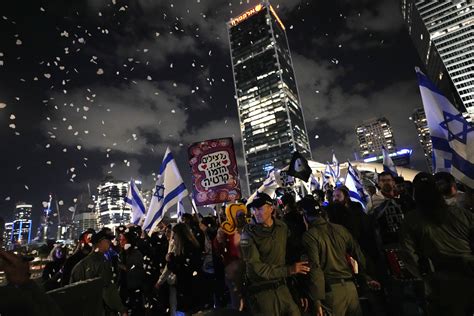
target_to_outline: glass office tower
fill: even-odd
[[[474,117],[474,2],[470,0],[401,0],[402,15],[407,24],[409,33],[420,56],[426,67],[427,74],[450,100],[464,113],[464,107],[473,119]]]
[[[284,25],[271,5],[265,1],[229,21],[228,26],[231,56],[239,115],[241,133],[249,187],[251,193],[257,189],[265,179],[269,170],[286,166],[291,160],[292,153],[296,150],[306,157],[311,159],[311,153],[301,103],[299,99],[297,85],[285,29]]]

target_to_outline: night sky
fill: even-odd
[[[141,178],[146,188],[151,189],[165,150],[169,145],[177,160],[189,189],[191,181],[185,150],[190,143],[215,137],[234,136],[243,179],[244,173],[238,119],[230,60],[226,21],[258,3],[254,1],[193,0],[189,1],[54,0],[50,1],[2,1],[0,5],[0,115],[1,151],[0,215],[11,221],[15,202],[21,201],[32,202],[35,222],[51,192],[61,202],[62,216],[81,193],[86,193],[88,182],[94,193],[99,181],[109,174],[119,179]],[[306,1],[276,0],[271,2],[285,23],[314,160],[325,162],[335,152],[341,162],[352,157],[357,145],[354,127],[367,119],[384,115],[391,121],[398,148],[414,148],[413,166],[421,170],[425,167],[415,128],[409,117],[421,101],[414,71],[421,63],[404,26],[397,0]]]

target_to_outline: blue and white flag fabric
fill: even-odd
[[[182,216],[185,212],[184,206],[182,200],[180,200],[177,205],[177,222],[180,223],[182,222]]]
[[[331,166],[327,163],[324,171],[323,178],[323,189],[326,189],[326,186],[330,184],[330,179],[334,177],[334,173],[332,170]]]
[[[332,169],[335,180],[337,182],[340,177],[340,165],[335,155],[335,153],[333,153],[332,160]]]
[[[390,156],[387,150],[384,146],[382,146],[383,160],[383,171],[391,173],[394,177],[398,177],[398,173],[394,163]]]
[[[352,201],[360,203],[365,210],[368,202],[369,197],[365,191],[360,176],[359,172],[348,162],[348,168],[345,182],[345,186],[349,189],[349,194]]]
[[[310,193],[320,189],[320,185],[318,180],[312,173],[310,176],[310,184],[309,189]]]
[[[143,224],[143,229],[151,233],[161,220],[168,209],[179,202],[184,197],[188,195],[188,192],[182,179],[172,154],[169,148],[167,148],[162,164],[158,173],[156,185],[153,194],[150,205]]]
[[[424,108],[431,137],[433,152],[433,167],[434,172],[438,172],[442,171],[449,172],[458,180],[471,188],[474,188],[474,126],[466,120],[463,116],[440,91],[426,76],[419,68],[416,68],[417,75]]]
[[[144,201],[136,185],[135,180],[131,179],[126,197],[124,199],[126,204],[130,205],[131,209],[131,222],[136,225],[138,224],[145,214],[145,210]]]

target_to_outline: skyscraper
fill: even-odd
[[[130,223],[131,210],[129,206],[125,204],[124,199],[127,193],[128,186],[128,182],[126,182],[107,177],[98,187],[98,195],[96,201],[96,208],[99,224],[102,227],[106,227],[113,228],[121,224],[126,224]]]
[[[32,205],[24,203],[25,202],[21,202],[16,204],[15,211],[15,220],[13,221],[12,230],[11,240],[14,247],[29,244],[31,240],[31,236],[32,224],[31,217]]]
[[[292,152],[296,150],[309,159],[311,154],[302,108],[300,101],[284,24],[268,1],[265,1],[229,21],[228,26],[231,56],[239,116],[241,133],[249,187],[252,192],[263,182],[269,170],[274,167],[279,168],[287,165],[291,159]]]
[[[465,107],[473,119],[474,115],[474,2],[470,0],[401,0],[402,15],[407,24],[409,33],[420,56],[426,67],[427,74],[447,97],[463,112]]]
[[[418,137],[420,144],[423,149],[425,158],[427,163],[427,165],[430,171],[432,170],[432,144],[429,129],[427,123],[426,116],[423,108],[417,108],[412,115],[412,120],[414,123],[417,130]]]
[[[356,127],[356,132],[359,144],[360,152],[362,157],[366,158],[373,155],[379,155],[382,151],[382,145],[391,153],[396,152],[396,146],[390,122],[384,117],[381,118],[376,118],[368,120]]]

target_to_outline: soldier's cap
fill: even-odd
[[[91,241],[91,243],[95,245],[96,244],[100,242],[102,240],[106,239],[110,240],[110,241],[114,239],[114,235],[109,232],[109,231],[103,229],[101,230],[92,236]]]
[[[322,209],[318,201],[311,195],[307,195],[296,204],[303,210],[303,212],[308,216],[316,216],[321,215],[322,211]]]
[[[262,192],[258,192],[250,203],[247,204],[247,209],[249,210],[253,208],[258,208],[266,204],[271,205],[273,205],[273,201],[271,197],[267,194]]]

